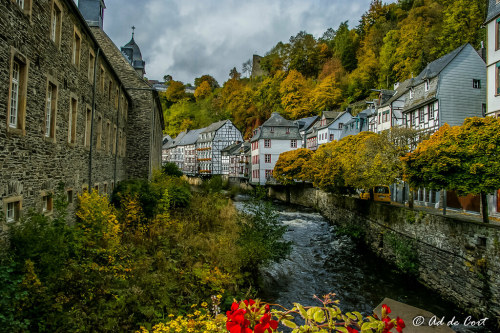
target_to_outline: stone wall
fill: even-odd
[[[362,231],[362,239],[376,254],[390,262],[395,262],[396,252],[392,245],[394,239],[412,249],[416,255],[416,262],[418,269],[416,273],[418,280],[447,299],[453,302],[478,319],[488,317],[500,327],[500,272],[500,224],[488,224],[423,212],[402,207],[372,202],[344,196],[337,196],[309,187],[294,187],[273,187],[268,191],[271,197],[294,204],[315,208],[333,223],[348,229]]]
[[[23,212],[31,209],[42,211],[43,196],[54,194],[59,184],[76,200],[76,194],[81,193],[83,187],[99,187],[99,191],[110,193],[114,184],[116,162],[116,182],[125,178],[124,157],[113,153],[114,137],[107,132],[109,122],[111,132],[119,114],[115,101],[119,79],[105,58],[98,56],[96,106],[94,122],[94,136],[92,140],[92,178],[89,183],[89,167],[90,151],[85,142],[87,118],[87,110],[92,109],[93,83],[89,73],[89,60],[91,52],[96,56],[97,44],[90,31],[81,19],[73,2],[65,0],[56,1],[61,10],[60,42],[56,43],[51,40],[51,7],[54,1],[24,1],[27,7],[24,11],[15,1],[1,0],[0,5],[0,199],[0,209],[5,213],[8,200],[19,200]],[[26,88],[22,93],[24,102],[22,128],[14,128],[9,125],[8,115],[13,61],[18,58],[26,64],[26,75],[21,78],[26,84]],[[56,85],[55,110],[55,136],[45,137],[45,126],[48,83]],[[72,98],[76,100],[76,140],[72,143],[68,141],[70,106]],[[79,65],[72,64],[73,38],[75,29],[81,37]],[[100,88],[100,66],[105,70],[104,89]],[[102,129],[98,130],[97,118],[102,118]],[[126,123],[122,121],[119,127],[126,132]],[[130,100],[121,91],[124,100]],[[100,145],[97,139],[101,132]],[[113,85],[109,90],[110,81]]]

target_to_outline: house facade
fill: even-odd
[[[103,0],[92,3],[97,10],[94,22],[86,21],[73,0],[55,0],[51,1],[3,1],[0,13],[0,30],[3,36],[0,40],[0,81],[4,86],[0,91],[0,164],[4,167],[0,177],[0,206],[7,221],[12,222],[19,220],[25,210],[30,209],[48,214],[53,212],[52,197],[60,187],[65,192],[72,211],[76,194],[88,189],[110,194],[116,183],[130,177],[148,177],[153,168],[161,165],[162,128],[163,124],[161,107],[150,100],[149,116],[145,120],[137,118],[142,105],[135,105],[136,100],[130,87],[136,85],[132,79],[121,75],[114,59],[110,57],[91,26],[102,29]],[[147,139],[136,143],[132,139],[135,132],[146,133]],[[152,113],[152,107],[156,108],[157,114]]]
[[[401,83],[395,84],[393,94],[390,98],[385,101],[379,99],[380,103],[377,108],[377,112],[375,120],[376,122],[376,127],[370,130],[374,132],[379,133],[391,129],[392,127],[401,126],[403,125],[403,116],[402,111],[404,107],[405,103],[405,95],[408,91],[409,87],[413,81],[413,79],[408,79]]]
[[[187,131],[179,141],[176,148],[178,150],[180,150],[180,155],[179,159],[182,159],[181,165],[183,166],[180,169],[184,174],[192,176],[196,175],[198,170],[197,158],[196,143],[201,133],[206,129],[204,128],[201,129],[198,129]]]
[[[251,145],[251,175],[250,179],[251,183],[264,185],[267,181],[271,179],[274,167],[281,153],[299,148],[302,148],[302,142],[298,126],[293,121],[287,120],[277,113],[273,113],[270,118],[254,131],[254,134],[250,141]]]
[[[221,150],[238,141],[242,142],[243,140],[241,132],[234,126],[230,120],[223,120],[210,125],[201,132],[196,143],[198,168],[198,173],[202,175],[219,175],[223,174]]]
[[[487,65],[486,63],[487,71],[487,108],[486,115],[496,117],[500,117],[500,3],[495,0],[489,0],[488,13],[485,23],[487,31]]]
[[[318,141],[320,145],[322,144],[340,140],[343,128],[346,123],[350,121],[353,117],[350,112],[350,108],[347,108],[346,111],[341,112],[334,120],[327,125],[323,127],[323,126],[318,129],[318,136],[319,140]]]
[[[486,79],[485,63],[470,44],[465,44],[444,56],[428,64],[424,70],[411,83],[408,90],[404,95],[405,103],[402,111],[405,125],[409,128],[413,128],[427,134],[431,134],[446,123],[452,126],[461,125],[466,117],[484,117],[486,106],[486,89],[485,85]]]
[[[361,132],[369,130],[369,118],[374,116],[376,114],[376,110],[372,104],[370,107],[360,112],[355,116],[354,116],[349,120],[342,126],[342,133],[340,134],[341,138],[351,135],[355,135]]]

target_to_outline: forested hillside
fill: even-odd
[[[367,98],[374,94],[371,89],[390,89],[394,83],[417,75],[427,64],[468,41],[477,49],[485,39],[485,30],[481,27],[487,12],[487,0],[399,0],[394,3],[384,3],[379,0],[374,0],[356,26],[343,21],[337,28],[330,28],[318,39],[303,30],[286,42],[279,42],[261,59],[261,66],[269,75],[250,79],[243,76],[250,76],[252,62],[246,62],[242,67],[243,75],[233,68],[227,81],[220,87],[216,80],[208,75],[195,79],[195,95],[186,93],[182,82],[172,80],[168,82],[168,89],[162,96],[165,109],[166,132],[174,137],[182,130],[204,127],[216,120],[229,119],[248,137],[253,129],[267,119],[272,112],[279,112],[287,118],[294,119],[314,115],[324,110],[331,110],[345,107],[351,103]]]

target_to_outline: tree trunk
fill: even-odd
[[[408,197],[409,208],[412,209],[414,208],[414,196],[413,191],[410,187],[409,190],[409,199]]]
[[[447,200],[447,196],[446,189],[441,189],[440,194],[440,201],[443,213],[443,215],[446,215]]]
[[[486,193],[482,192],[480,194],[480,205],[481,215],[484,223],[489,223],[488,210],[487,197]]]

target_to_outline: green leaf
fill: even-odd
[[[293,329],[297,328],[297,324],[289,320],[285,320],[287,319],[283,320],[282,319],[281,323],[286,326]]]
[[[307,317],[307,313],[305,309],[302,305],[298,303],[294,303],[294,306],[298,308],[300,314],[305,320]]]
[[[319,310],[315,312],[313,316],[313,318],[317,323],[321,323],[325,321],[325,316],[323,311],[318,309]]]
[[[358,319],[358,320],[360,323],[363,319],[362,315],[358,312],[354,311],[356,312],[352,312]]]
[[[336,328],[338,332],[347,333],[349,333],[347,329],[344,327],[338,327]]]

